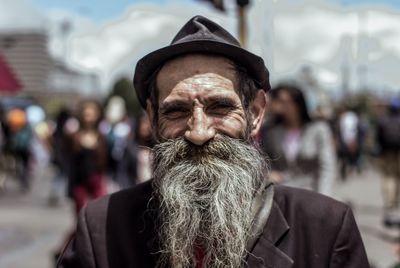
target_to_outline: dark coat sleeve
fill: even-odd
[[[350,208],[347,208],[343,218],[342,224],[337,235],[332,254],[329,268],[367,268],[371,266],[369,266],[367,256],[363,244],[360,233],[358,229],[352,212]]]
[[[77,231],[74,237],[70,240],[68,244],[64,250],[59,260],[57,267],[62,268],[95,268],[95,262],[93,250],[92,242],[90,238],[86,216],[87,218],[86,208],[83,208],[80,212],[78,222]]]

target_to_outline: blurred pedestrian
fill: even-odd
[[[31,144],[33,140],[34,136],[33,131],[31,127],[28,123],[26,114],[24,110],[18,108],[14,108],[7,112],[6,118],[7,122],[7,131],[5,146],[5,150],[13,156],[15,160],[15,165],[17,178],[20,183],[21,189],[24,193],[30,189],[30,167],[32,156]]]
[[[360,118],[356,112],[351,110],[343,110],[339,115],[338,121],[336,125],[337,129],[337,147],[340,169],[341,180],[346,180],[349,173],[355,169],[359,172],[361,172],[360,161],[363,137],[364,135]]]
[[[79,127],[71,136],[71,174],[70,189],[75,205],[77,214],[89,199],[94,199],[106,194],[106,180],[105,176],[106,164],[106,141],[104,136],[99,130],[99,124],[102,118],[102,112],[100,104],[96,101],[92,100],[85,100],[80,103],[78,114]]]
[[[109,167],[113,178],[118,184],[121,189],[128,188],[151,178],[151,148],[153,145],[153,141],[149,119],[145,113],[140,113],[135,120],[134,128],[131,126],[133,125],[126,115],[120,118],[118,122],[112,119],[113,110],[108,104],[106,111],[106,117],[110,127],[107,133],[107,138],[109,149],[109,157],[111,164]],[[109,112],[109,116],[107,116],[107,111]]]
[[[107,141],[107,159],[108,161],[107,170],[111,178],[117,184],[117,188],[122,189],[127,188],[133,185],[133,179],[129,171],[131,167],[130,156],[127,152],[130,145],[133,141],[132,123],[127,113],[125,100],[119,96],[112,96],[109,100],[105,108],[105,120],[101,124],[102,133],[104,131]]]
[[[152,161],[151,151],[154,144],[154,141],[151,128],[151,124],[147,114],[141,113],[138,117],[136,121],[135,140],[137,147],[137,167],[136,182],[139,183],[146,181],[150,179],[152,174],[152,169],[151,165]]]
[[[274,131],[274,127],[282,122],[282,114],[280,102],[278,98],[278,91],[274,90],[271,90],[268,95],[269,99],[269,104],[267,107],[267,111],[263,125],[258,136],[257,140],[260,144],[263,151],[272,153],[272,150],[268,147],[272,144],[264,141],[274,138],[269,135],[273,135]],[[273,155],[269,155],[270,158],[275,158]]]
[[[3,111],[0,109],[0,190],[1,192],[4,188],[4,186],[6,179],[6,166],[6,159],[4,149],[5,143],[4,128],[3,124],[4,125],[3,121],[4,121]]]
[[[277,100],[277,112],[282,119],[273,127],[269,129],[269,133],[263,142],[264,144],[264,149],[271,161],[271,179],[277,183],[313,190],[330,196],[335,176],[336,158],[335,158],[332,134],[328,124],[322,121],[314,121],[310,118],[303,93],[299,88],[289,85],[281,85],[272,90]]]
[[[48,202],[51,205],[57,205],[60,199],[63,195],[65,190],[65,186],[70,177],[71,165],[71,138],[68,134],[66,128],[66,124],[71,115],[70,111],[66,108],[62,108],[56,117],[55,126],[49,142],[51,149],[51,161],[55,168],[55,174],[53,178]]]
[[[107,148],[106,139],[99,129],[99,125],[102,119],[102,111],[100,103],[94,100],[84,100],[79,103],[77,118],[69,118],[64,122],[66,115],[60,114],[59,119],[62,126],[63,122],[65,127],[60,129],[61,133],[57,134],[61,138],[60,143],[71,147],[61,151],[68,154],[61,156],[61,165],[69,170],[65,171],[69,174],[68,189],[68,195],[73,199],[75,207],[75,215],[77,219],[80,211],[86,204],[89,200],[99,198],[107,193],[107,186],[105,174],[106,168]],[[56,249],[53,256],[56,262],[60,253],[67,243],[75,233],[75,229],[68,233],[60,248]],[[63,131],[66,131],[70,137],[64,136]]]
[[[395,98],[390,101],[388,114],[379,119],[377,130],[377,142],[380,148],[380,166],[383,173],[383,188],[384,206],[386,210],[395,210],[399,208],[400,194],[400,100]]]
[[[396,263],[391,267],[389,268],[400,268],[400,238],[397,240],[399,240],[395,246],[395,252],[397,259]]]

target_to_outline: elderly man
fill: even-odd
[[[154,132],[158,142],[154,149],[154,175],[151,181],[92,202],[81,212],[76,237],[68,244],[61,262],[61,267],[113,267],[271,267],[278,268],[301,267],[313,268],[332,267],[369,267],[360,235],[351,211],[346,205],[324,196],[303,190],[271,185],[267,179],[267,164],[253,143],[253,138],[260,129],[266,105],[266,91],[270,88],[268,72],[261,58],[241,48],[236,39],[218,25],[203,17],[196,15],[178,33],[170,45],[149,54],[140,60],[135,70],[134,85],[139,99],[152,121]]]

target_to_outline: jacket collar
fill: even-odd
[[[253,221],[251,229],[251,234],[247,243],[246,248],[246,252],[251,252],[255,245],[258,239],[263,232],[265,226],[270,214],[273,202],[274,193],[274,189],[273,185],[269,180],[265,179],[261,187],[257,192],[252,204],[252,213]]]
[[[289,268],[293,266],[293,261],[288,255],[278,248],[278,242],[289,232],[290,228],[281,211],[278,205],[274,201],[266,224],[262,233],[258,239],[252,251],[249,253],[247,261],[249,267],[256,268]]]

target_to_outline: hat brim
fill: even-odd
[[[145,108],[146,106],[146,101],[149,96],[149,79],[156,69],[164,63],[169,60],[180,55],[192,53],[205,53],[218,54],[226,57],[230,59],[240,66],[244,67],[248,73],[254,80],[259,88],[267,91],[270,89],[269,78],[269,73],[262,58],[240,47],[220,42],[209,40],[196,40],[193,41],[178,43],[159,49],[145,56],[137,63],[133,81],[134,85],[140,104]]]

